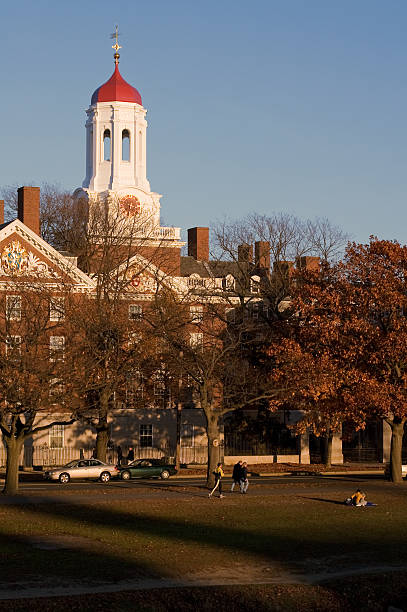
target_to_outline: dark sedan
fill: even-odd
[[[167,479],[172,475],[174,475],[178,472],[174,465],[165,464],[162,459],[138,459],[127,465],[119,467],[120,472],[119,472],[118,477],[124,480],[127,480],[135,478],[156,478]]]

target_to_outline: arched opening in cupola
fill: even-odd
[[[126,129],[122,131],[122,161],[130,161],[130,134],[129,130]]]
[[[105,129],[103,135],[103,155],[104,161],[110,161],[111,157],[111,134],[109,129]]]

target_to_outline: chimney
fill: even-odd
[[[273,273],[276,277],[277,274],[280,278],[288,279],[292,275],[294,267],[294,262],[290,261],[281,261],[277,262],[274,262],[273,267]]]
[[[0,200],[0,225],[4,223],[4,200]]]
[[[256,241],[255,244],[255,262],[256,268],[270,270],[270,243],[266,241]]]
[[[244,243],[238,246],[238,262],[251,263],[252,263],[253,257],[253,248],[252,244]]]
[[[23,186],[18,189],[18,219],[21,221],[34,232],[38,235],[40,235],[40,187],[33,187]]]
[[[188,255],[199,261],[209,261],[209,227],[195,227],[188,229]]]
[[[315,272],[319,271],[320,265],[320,258],[315,256],[305,256],[301,257],[296,257],[296,264],[298,269],[304,269],[308,271],[313,271]]]

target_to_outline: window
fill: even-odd
[[[122,161],[130,161],[130,135],[129,131],[126,129],[122,131]]]
[[[63,448],[64,444],[64,426],[59,424],[52,426],[49,431],[49,444],[50,448]]]
[[[136,371],[133,376],[128,379],[126,387],[126,405],[131,406],[137,402],[137,400],[142,399],[144,394],[144,378],[140,371]]]
[[[190,336],[190,344],[191,348],[198,350],[202,350],[203,346],[203,334],[201,333],[191,333]]]
[[[182,429],[181,438],[181,445],[185,447],[193,447],[194,445],[194,425],[192,424],[184,424]]]
[[[157,398],[161,398],[163,399],[165,397],[166,389],[165,377],[162,373],[158,373],[155,375],[154,386],[154,396]]]
[[[233,291],[235,287],[235,280],[233,276],[234,275],[228,274],[222,281],[222,289],[226,291]]]
[[[192,273],[188,278],[188,286],[191,287],[205,287],[205,279],[200,277],[198,273]]]
[[[250,291],[253,293],[259,293],[260,291],[260,277],[256,275],[255,275],[251,277],[250,282]]]
[[[50,336],[50,361],[60,361],[64,359],[65,340],[65,336]]]
[[[203,307],[201,306],[191,306],[190,308],[190,312],[191,322],[197,324],[197,323],[201,323],[203,320]]]
[[[14,335],[12,336],[8,336],[6,340],[6,354],[9,359],[16,359],[21,356],[21,336]]]
[[[50,301],[49,312],[50,321],[57,322],[63,320],[65,316],[65,302],[63,297],[52,297]]]
[[[6,315],[9,320],[21,320],[21,310],[22,304],[21,296],[15,295],[10,295],[6,297]]]
[[[141,424],[139,427],[139,440],[140,446],[141,448],[152,447],[153,445],[153,426],[149,424]]]
[[[111,138],[110,131],[109,129],[105,129],[103,135],[103,157],[104,161],[110,161],[111,157]]]
[[[132,320],[140,320],[142,317],[142,306],[138,304],[130,304],[129,307],[129,319]]]
[[[64,383],[58,378],[54,378],[50,380],[49,387],[49,396],[52,400],[52,398],[59,399],[63,402],[64,401],[65,387]]]

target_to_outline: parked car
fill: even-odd
[[[159,477],[164,480],[177,473],[177,468],[173,465],[167,464],[160,459],[138,459],[125,466],[119,468],[120,472],[119,477],[123,480],[128,480],[134,478],[150,478]]]
[[[72,479],[97,479],[105,483],[106,483],[114,476],[118,477],[119,471],[115,465],[105,463],[97,459],[80,459],[78,460],[72,460],[64,466],[52,469],[44,472],[44,478],[48,480],[57,480],[64,485]]]

